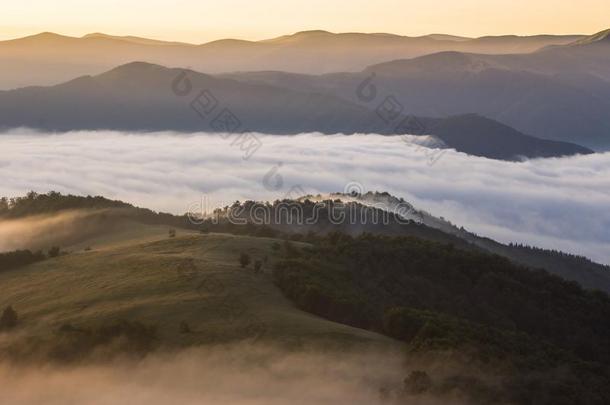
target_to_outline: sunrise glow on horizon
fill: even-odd
[[[158,39],[200,43],[222,38],[236,38],[252,40],[261,40],[305,30],[321,29],[333,32],[384,32],[412,36],[441,33],[474,37],[487,35],[590,34],[609,28],[610,3],[606,0],[583,0],[579,2],[557,2],[549,0],[466,0],[458,2],[447,0],[431,2],[420,0],[382,0],[375,2],[360,0],[330,2],[319,0],[302,1],[270,0],[251,2],[246,0],[210,1],[179,0],[171,2],[155,0],[144,3],[131,0],[124,1],[94,0],[85,2],[70,0],[33,0],[26,2],[5,2],[0,19],[0,41],[48,31],[71,36],[80,36],[93,32],[102,32],[114,35],[134,35]]]

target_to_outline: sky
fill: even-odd
[[[237,200],[272,200],[311,194],[350,191],[355,187],[362,191],[387,191],[436,216],[442,216],[459,226],[506,243],[516,242],[583,255],[610,265],[610,153],[515,162],[506,162],[471,156],[450,150],[441,155],[430,149],[414,146],[409,138],[374,135],[328,136],[309,134],[294,136],[259,135],[263,146],[247,160],[239,147],[231,145],[233,139],[211,134],[178,135],[170,133],[158,133],[133,135],[108,131],[47,135],[23,130],[1,134],[3,152],[0,156],[0,196],[24,195],[29,191],[100,195],[129,202],[143,207],[177,213],[196,212],[204,197],[211,208],[228,205]]]
[[[199,0],[147,1],[121,0],[34,0],[22,1],[8,0],[2,2],[0,17],[0,41],[49,31],[72,36],[81,36],[95,31],[115,35],[133,35],[159,39],[201,43],[222,38],[234,38],[260,40],[305,30],[320,29],[336,32],[384,32],[412,36],[440,33],[468,36],[514,34],[523,35],[547,33],[552,34],[590,34],[610,28],[610,0],[557,1],[553,0],[348,0],[227,0],[221,1]]]

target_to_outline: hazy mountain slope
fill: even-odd
[[[186,218],[135,207],[129,204],[100,197],[82,197],[51,192],[44,195],[30,192],[27,196],[9,199],[0,198],[0,252],[27,249],[32,251],[47,250],[54,246],[69,250],[75,249],[80,250],[93,246],[113,246],[125,240],[137,240],[143,242],[153,238],[159,239],[167,236],[169,227],[189,229],[189,222]]]
[[[519,159],[521,151],[527,151],[527,155],[521,155],[525,158],[532,156],[545,157],[551,157],[561,155],[568,155],[576,149],[577,153],[586,154],[590,153],[589,149],[582,147],[576,147],[572,144],[566,143],[557,143],[549,144],[549,141],[530,137],[510,127],[493,120],[474,115],[461,115],[447,118],[443,120],[434,128],[433,133],[444,142],[459,150],[464,150],[473,155],[487,157],[495,159],[502,159],[509,155]]]
[[[0,63],[3,67],[0,83],[0,90],[33,85],[47,85],[60,83],[78,76],[98,74],[115,66],[138,60],[165,65],[186,67],[209,73],[262,70],[280,70],[308,73],[325,73],[337,71],[358,71],[371,64],[401,58],[409,58],[440,51],[453,50],[487,53],[531,52],[544,46],[570,43],[584,37],[576,36],[489,37],[456,40],[450,37],[436,35],[420,37],[405,37],[388,34],[361,34],[357,33],[335,34],[323,31],[308,31],[260,42],[226,39],[198,45],[152,40],[134,37],[120,37],[97,33],[78,38],[63,36],[51,33],[44,33],[14,40],[0,42]]]
[[[569,45],[551,47],[529,54],[493,55],[453,52],[442,52],[412,59],[396,60],[370,66],[361,73],[340,73],[317,76],[300,75],[276,72],[237,73],[226,76],[241,81],[282,86],[296,90],[315,91],[339,96],[347,100],[356,101],[358,88],[367,78],[376,87],[378,96],[374,108],[388,96],[394,96],[409,113],[420,116],[443,117],[472,113],[476,113],[501,122],[527,134],[542,138],[577,143],[588,147],[606,150],[610,148],[610,45],[606,31]]]
[[[572,43],[559,46],[549,46],[529,55],[497,55],[496,59],[504,59],[505,63],[515,68],[523,69],[558,75],[572,75],[576,74],[596,77],[606,81],[610,80],[610,30],[605,30],[581,39]]]
[[[578,40],[574,42],[561,45],[548,46],[531,53],[526,52],[506,54],[486,54],[479,52],[468,51],[438,52],[452,55],[457,58],[457,54],[464,54],[458,57],[472,60],[476,60],[478,64],[483,64],[513,70],[560,76],[569,75],[591,76],[606,80],[610,79],[609,63],[610,59],[610,45],[609,34],[610,30],[606,30]],[[410,58],[422,61],[431,60],[425,58]]]
[[[236,70],[277,70],[306,73],[327,73],[339,71],[357,71],[368,65],[367,61],[375,60],[382,61],[396,59],[398,55],[407,55],[413,57],[448,50],[467,52],[494,53],[495,54],[532,52],[552,43],[556,45],[569,43],[580,38],[580,36],[533,36],[529,37],[507,36],[472,38],[474,39],[461,38],[457,41],[451,37],[435,35],[416,37],[405,37],[391,34],[333,33],[325,31],[307,31],[270,40],[264,42],[282,47],[278,49],[272,49],[268,56],[274,61],[282,59],[282,63],[268,63],[255,69],[232,69]]]
[[[120,40],[138,44],[155,45],[163,46],[164,45],[171,45],[192,46],[196,46],[194,45],[182,42],[168,41],[158,40],[140,37],[132,36],[118,36],[110,35],[102,33],[91,33],[83,36],[82,39],[93,38],[104,38],[109,39]]]
[[[136,60],[163,61],[173,61],[175,65],[189,66],[191,45],[171,45],[165,46],[97,35],[78,38],[63,36],[51,33],[42,33],[30,37],[0,42],[0,59],[3,69],[0,78],[0,88],[7,89],[35,85],[57,84],[80,76],[99,74],[118,65]]]
[[[221,217],[242,218],[244,223],[261,224],[262,212],[269,213],[265,223],[274,230],[290,234],[298,233],[305,235],[311,232],[321,234],[337,232],[355,236],[365,233],[390,236],[407,236],[452,246],[461,249],[482,253],[493,253],[509,259],[515,263],[534,269],[542,269],[568,280],[575,281],[586,288],[599,289],[610,293],[610,268],[593,262],[586,258],[557,252],[518,245],[505,245],[458,227],[441,218],[436,217],[386,193],[368,193],[361,196],[349,196],[342,194],[332,194],[328,196],[307,196],[295,201],[274,202],[271,206],[249,201],[232,206],[229,212],[224,212]],[[243,226],[232,225],[225,220],[217,225],[206,223],[204,229],[219,232],[256,232]],[[340,222],[332,218],[344,218]],[[300,219],[294,213],[299,211]],[[306,220],[316,218],[314,222]]]
[[[439,135],[448,146],[463,152],[492,158],[512,160],[527,157],[563,156],[591,151],[573,144],[544,141],[512,131],[487,119],[473,115],[452,120],[422,119],[424,127],[397,128],[406,116],[398,114],[393,125],[386,123],[379,114],[363,106],[328,93],[299,91],[266,84],[247,83],[188,71],[188,79],[191,87],[186,95],[176,94],[187,84],[181,70],[138,62],[122,66],[95,77],[85,76],[54,87],[36,87],[0,92],[0,128],[28,127],[60,131],[81,129],[156,130],[232,132],[254,131],[275,134],[293,134],[305,132],[339,133],[424,134]],[[214,99],[212,111],[202,111],[209,98]],[[224,118],[228,110],[235,117],[229,125]],[[476,132],[477,142],[468,141]],[[207,95],[201,96],[203,90],[208,90]],[[502,149],[494,146],[501,143]]]
[[[353,196],[342,194],[331,194],[329,198],[351,201],[389,211],[398,213],[402,216],[433,229],[439,230],[446,234],[451,235],[467,243],[489,252],[508,258],[514,262],[532,268],[542,268],[565,279],[578,281],[583,287],[600,289],[610,293],[610,267],[593,262],[587,258],[566,254],[561,252],[527,246],[519,244],[503,244],[486,237],[475,234],[442,218],[436,217],[424,210],[418,209],[405,201],[392,196],[387,193],[373,193],[369,192],[363,195]],[[406,211],[404,207],[410,207]],[[430,240],[435,240],[430,238],[424,238]]]
[[[375,132],[375,126],[380,127],[366,109],[331,96],[301,93],[263,85],[246,85],[232,80],[220,79],[194,72],[188,73],[194,89],[188,97],[177,96],[172,90],[172,84],[182,71],[143,63],[131,63],[95,77],[82,77],[60,85],[47,88],[35,87],[0,93],[0,125],[4,127],[28,126],[54,130],[85,129],[103,129],[202,131],[211,130],[210,122],[225,107],[230,109],[243,124],[238,130],[251,130],[274,133],[293,133],[315,131],[330,133],[341,132],[370,131]],[[209,119],[204,121],[189,105],[203,89],[209,89],[219,104]]]
[[[528,55],[479,55],[450,53],[427,56],[413,60],[392,62],[370,67],[366,70],[380,75],[379,82],[385,91],[393,91],[401,102],[412,107],[415,114],[432,113],[450,115],[469,112],[476,112],[512,126],[521,131],[543,138],[579,143],[589,147],[605,149],[610,147],[610,45],[606,33],[601,33],[571,45],[548,48]]]

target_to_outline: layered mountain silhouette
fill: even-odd
[[[189,66],[191,70],[205,72],[208,76],[197,76],[201,85],[229,92],[225,97],[249,129],[275,133],[311,131],[352,133],[363,132],[394,133],[395,128],[379,121],[373,113],[388,96],[401,105],[400,113],[438,119],[461,116],[477,119],[474,113],[516,129],[515,140],[498,147],[500,156],[487,150],[465,149],[467,144],[443,132],[438,134],[448,145],[469,153],[498,158],[553,156],[576,153],[564,144],[525,145],[528,139],[519,135],[524,134],[543,139],[578,144],[594,150],[610,150],[610,29],[590,36],[514,36],[467,38],[436,34],[420,37],[405,37],[388,34],[331,33],[324,31],[307,31],[263,41],[221,40],[200,45],[152,40],[138,37],[119,37],[98,33],[76,38],[47,33],[0,43],[0,58],[3,68],[0,86],[6,88],[67,81],[48,89],[28,89],[13,93],[0,93],[3,98],[16,96],[12,101],[3,100],[2,127],[22,125],[53,129],[94,128],[198,130],[202,128],[165,100],[168,94],[165,88],[154,89],[168,78],[157,72],[157,77],[137,78],[138,69],[121,67],[122,74],[103,74],[116,66],[136,60],[167,66]],[[371,80],[379,97],[363,106],[356,91],[367,78]],[[34,105],[43,99],[54,106],[45,117],[34,117],[22,103]],[[75,101],[84,114],[69,125],[61,107]],[[131,90],[142,91],[142,95],[125,92],[121,81],[130,81]],[[107,113],[104,119],[85,109],[89,105]],[[146,80],[158,82],[148,89],[139,88]],[[97,106],[87,101],[86,92],[97,99]],[[439,121],[427,121],[427,130],[431,131]]]
[[[592,153],[588,149],[568,143],[541,140],[521,133],[495,121],[474,114],[445,118],[416,118],[394,111],[356,103],[331,94],[303,90],[299,91],[269,84],[251,83],[139,62],[135,62],[114,69],[98,76],[85,76],[53,87],[31,87],[10,91],[0,92],[0,128],[28,127],[55,131],[108,129],[119,130],[155,131],[159,130],[229,132],[261,132],[273,134],[295,134],[304,132],[339,133],[348,134],[361,133],[435,135],[448,147],[470,154],[497,159],[513,160],[523,158],[548,157]]]
[[[467,38],[438,34],[419,37],[409,37],[387,34],[373,34],[351,33],[337,34],[324,31],[307,31],[263,41],[248,41],[231,39],[221,40],[199,45],[161,41],[129,36],[113,36],[101,33],[88,34],[81,38],[64,36],[52,33],[44,33],[14,40],[0,42],[0,64],[4,68],[0,80],[0,89],[8,89],[32,85],[46,85],[57,84],[79,76],[99,74],[116,66],[135,61],[143,61],[169,66],[181,66],[208,73],[271,70],[316,74],[344,71],[359,71],[370,65],[390,60],[415,57],[441,51],[453,51],[487,53],[517,53],[532,52],[546,46],[567,44],[584,38],[578,35],[562,36],[541,35],[524,37],[506,36]]]
[[[354,100],[354,87],[368,77],[373,77],[378,92],[384,96],[393,96],[413,114],[424,116],[444,117],[470,113],[476,113],[499,121],[525,133],[542,138],[578,143],[594,149],[610,150],[610,29],[566,45],[545,47],[539,51],[523,54],[489,55],[478,53],[442,52],[409,59],[396,60],[370,66],[360,73],[341,73],[317,76],[270,72],[232,74],[228,77],[243,81],[285,86],[295,90],[306,90],[335,95],[348,100]]]

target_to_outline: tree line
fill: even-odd
[[[566,281],[543,270],[537,270],[517,265],[502,257],[474,251],[461,250],[450,244],[437,243],[409,237],[390,237],[367,234],[356,237],[335,233],[312,239],[310,248],[283,250],[283,258],[274,266],[273,274],[276,285],[301,309],[334,321],[379,332],[405,342],[411,350],[420,352],[457,351],[468,354],[475,361],[490,364],[509,363],[514,370],[506,378],[507,382],[497,394],[520,403],[532,403],[531,398],[553,398],[539,403],[610,404],[610,299],[605,292],[583,289],[577,283]],[[559,376],[544,378],[558,371],[564,370]]]

